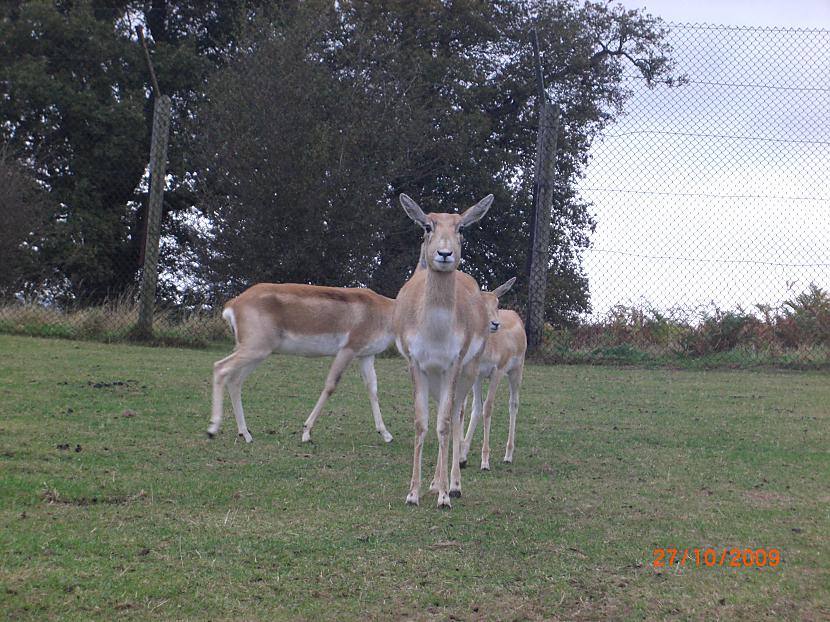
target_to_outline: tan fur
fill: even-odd
[[[511,357],[524,357],[527,346],[526,335],[523,322],[518,314],[511,310],[499,309],[497,313],[500,325],[498,330],[489,336],[482,363],[492,363],[501,368],[505,368]]]
[[[515,429],[519,403],[519,392],[522,381],[527,344],[524,325],[518,314],[511,310],[498,310],[498,297],[491,293],[483,293],[485,301],[491,313],[495,310],[499,329],[490,335],[479,364],[479,373],[473,386],[473,408],[462,448],[461,463],[466,464],[469,450],[477,423],[483,412],[484,420],[484,436],[482,448],[481,469],[490,470],[489,458],[490,454],[489,438],[491,418],[497,389],[501,380],[507,375],[510,388],[508,439],[504,459],[505,463],[512,463],[515,443]],[[486,399],[482,407],[482,383],[488,377],[490,381]]]
[[[489,317],[487,310],[480,301],[481,292],[475,279],[467,274],[459,271],[450,272],[440,276],[431,276],[431,270],[424,269],[416,272],[400,291],[396,300],[400,302],[395,313],[394,328],[396,335],[404,336],[402,341],[403,355],[409,359],[408,341],[405,337],[415,334],[422,329],[431,330],[425,326],[427,309],[438,307],[455,310],[452,331],[463,336],[462,354],[469,350],[472,337],[487,332]],[[455,307],[448,302],[455,299]],[[428,289],[432,297],[427,295]]]
[[[378,334],[391,334],[392,313],[395,301],[365,288],[341,288],[294,284],[278,284],[262,283],[251,287],[224,305],[234,311],[239,327],[238,342],[251,342],[272,343],[274,350],[278,350],[282,331],[306,335],[326,333],[348,333],[349,339],[345,346],[359,356]]]
[[[223,388],[228,386],[240,436],[250,443],[252,438],[245,422],[241,401],[241,385],[259,363],[274,351],[311,356],[335,356],[322,392],[304,427],[303,442],[309,441],[311,430],[327,399],[334,391],[342,374],[353,358],[360,358],[363,378],[368,390],[376,429],[387,442],[393,440],[382,420],[377,399],[377,382],[373,364],[374,356],[387,348],[393,340],[392,323],[395,302],[368,289],[327,287],[297,284],[263,284],[254,285],[227,303],[223,315],[228,318],[234,328],[236,347],[231,355],[215,363],[213,385],[213,411],[208,433],[212,436],[218,431],[222,417]]]
[[[401,195],[401,202],[408,215],[426,230],[421,256],[426,268],[415,272],[399,292],[395,305],[394,328],[397,347],[409,362],[415,393],[415,427],[416,431],[412,477],[407,503],[418,505],[423,444],[429,421],[428,408],[430,396],[438,402],[437,427],[439,450],[435,476],[431,489],[438,494],[438,507],[451,507],[450,497],[461,495],[459,458],[462,440],[460,413],[462,401],[474,381],[487,338],[489,319],[480,290],[473,277],[457,271],[461,252],[461,229],[483,217],[492,202],[492,194],[462,214],[425,214],[407,195]],[[453,458],[451,474],[448,479],[447,459],[449,455],[448,438],[451,426],[453,435]]]

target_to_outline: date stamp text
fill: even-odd
[[[775,548],[726,548],[722,549],[706,548],[685,548],[681,549],[669,548],[654,548],[653,553],[653,567],[661,567],[684,566],[688,564],[697,567],[776,567],[781,563],[781,555],[779,550]]]

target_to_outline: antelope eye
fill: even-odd
[[[424,225],[424,229],[426,233],[431,233],[432,231],[432,226],[429,222]]]

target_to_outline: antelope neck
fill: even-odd
[[[425,291],[423,300],[425,308],[442,308],[452,310],[455,305],[455,284],[456,280],[455,270],[446,272],[440,272],[428,268],[425,283]]]

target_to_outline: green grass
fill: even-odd
[[[463,495],[450,511],[439,511],[424,488],[421,508],[405,507],[413,445],[411,387],[402,359],[378,360],[381,407],[395,442],[386,446],[373,429],[368,402],[356,369],[350,369],[315,428],[314,445],[300,444],[300,430],[324,380],[329,360],[271,357],[247,382],[244,398],[254,444],[239,443],[231,414],[217,439],[207,440],[211,363],[226,353],[2,336],[0,346],[0,610],[6,620],[172,619],[205,620],[368,620],[373,619],[538,620],[633,619],[827,619],[830,614],[830,373],[811,371],[701,371],[575,366],[528,366],[522,398],[514,465],[500,464],[506,433],[506,389],[501,392],[493,425],[493,471],[463,470]],[[653,548],[778,548],[783,559],[777,568],[653,567]],[[425,451],[426,485],[434,464],[436,445],[433,420]],[[470,463],[475,467],[481,440],[477,437]]]

